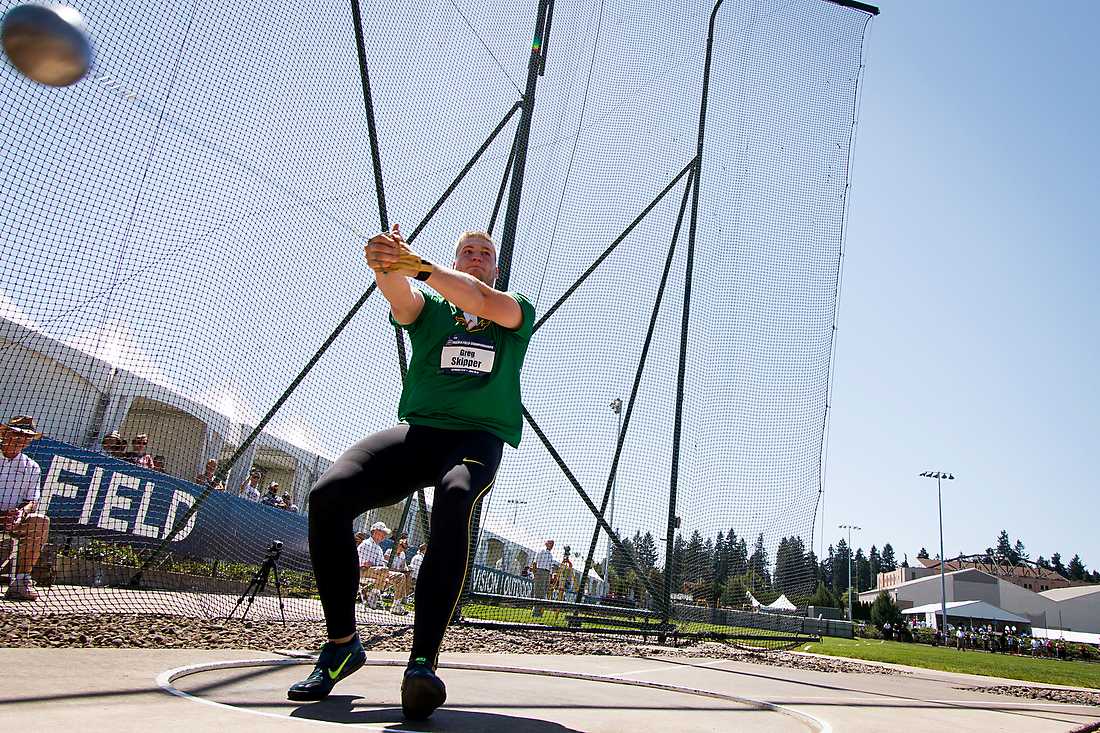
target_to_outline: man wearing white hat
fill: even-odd
[[[15,416],[0,428],[0,517],[3,531],[7,532],[18,541],[15,571],[5,598],[9,600],[32,601],[39,598],[30,575],[48,536],[49,518],[35,512],[40,495],[40,466],[22,452],[27,446],[42,435],[36,429],[32,416]]]
[[[403,604],[408,588],[406,573],[391,571],[387,565],[380,543],[392,532],[382,521],[373,523],[370,529],[370,535],[357,546],[361,579],[369,579],[374,582],[374,587],[365,598],[369,607],[375,608],[379,607],[380,592],[387,583],[392,584],[394,591],[394,601],[391,612],[400,616],[408,613]]]

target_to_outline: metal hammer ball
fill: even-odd
[[[74,8],[62,5],[22,4],[11,9],[4,15],[0,31],[3,49],[10,63],[25,76],[39,83],[56,87],[68,86],[82,79],[88,72],[92,58],[92,50],[81,14]]]

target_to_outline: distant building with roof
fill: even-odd
[[[1031,561],[1011,562],[1007,559],[985,554],[979,554],[948,559],[944,564],[944,571],[949,572],[966,569],[979,570],[993,576],[1007,581],[1034,592],[1039,592],[1078,585],[1078,582],[1069,580],[1052,569],[1042,567]],[[877,573],[876,588],[891,588],[908,581],[939,574],[940,570],[940,563],[939,559],[917,558],[918,565],[910,567],[899,567],[893,571]]]
[[[956,603],[981,601],[1014,616],[1026,618],[1032,626],[1045,629],[1058,629],[1100,634],[1100,585],[1065,587],[1036,592],[1008,579],[975,568],[964,568],[945,572],[944,579],[947,603]],[[860,593],[859,601],[870,604],[884,590],[903,611],[924,606],[933,606],[942,600],[938,562],[935,568],[905,568],[916,576],[895,584]],[[911,573],[880,574],[899,579]],[[948,610],[949,622],[955,616]]]

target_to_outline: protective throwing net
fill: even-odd
[[[461,615],[470,620],[666,634],[713,632],[751,637],[817,633],[798,617],[816,581],[812,534],[819,488],[848,177],[864,34],[873,9],[821,0],[662,3],[645,0],[478,3],[465,0],[367,2],[359,10],[369,82],[361,66],[351,4],[271,2],[256,10],[227,3],[81,3],[97,49],[92,76],[65,90],[37,86],[6,65],[0,72],[4,173],[0,188],[0,412],[33,416],[44,437],[27,450],[42,468],[40,510],[52,523],[36,572],[40,595],[33,612],[112,611],[226,616],[278,541],[287,618],[320,618],[305,540],[309,488],[344,447],[395,422],[403,361],[380,293],[353,310],[374,280],[361,252],[367,236],[397,221],[424,257],[449,264],[459,231],[491,227],[501,237],[515,181],[505,190],[540,9],[548,15],[535,40],[540,63],[516,228],[509,287],[530,297],[540,319],[522,375],[528,422],[519,451],[508,449],[494,489],[482,504]],[[409,562],[429,529],[432,491],[362,517],[410,534]],[[389,613],[385,590],[358,608],[363,623],[409,623]],[[554,539],[552,574],[544,583],[530,567],[547,539]],[[272,580],[256,599],[253,616],[278,618]],[[498,126],[499,132],[422,229],[420,224]],[[376,123],[382,191],[376,186],[367,111]],[[350,313],[351,318],[300,382],[294,382]],[[713,36],[708,89],[703,88],[712,10]],[[594,508],[621,541],[599,532]],[[201,478],[208,459],[221,482]]]

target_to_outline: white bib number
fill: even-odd
[[[487,376],[492,372],[495,359],[495,349],[494,344],[453,335],[442,348],[440,368],[441,372],[447,374]]]

